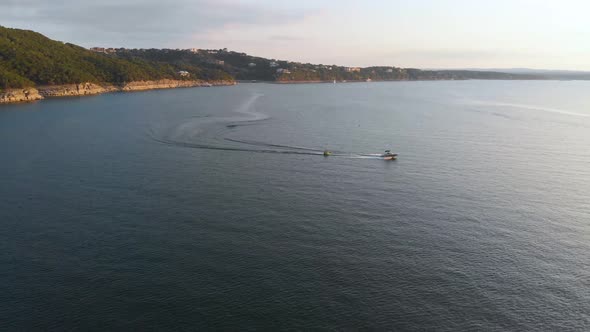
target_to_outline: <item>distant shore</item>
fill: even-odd
[[[507,78],[503,79],[479,78],[457,78],[453,79],[443,78],[438,79],[435,78],[431,79],[392,79],[348,80],[276,80],[237,80],[238,83],[255,83],[278,84],[310,84],[327,83],[331,84],[356,83],[367,83],[390,82],[401,82],[446,81],[464,81],[475,80],[498,81],[545,81],[549,80],[554,81],[562,81],[566,79],[531,78]]]

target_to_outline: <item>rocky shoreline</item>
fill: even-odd
[[[0,104],[8,103],[29,102],[44,99],[43,95],[40,95],[38,90],[34,88],[26,88],[24,89],[8,89],[0,92]]]
[[[47,86],[39,86],[35,88],[7,89],[0,92],[0,104],[4,104],[35,101],[47,98],[94,95],[112,92],[123,92],[140,91],[160,89],[200,87],[221,86],[236,85],[236,81],[212,81],[190,80],[177,80],[163,79],[165,80],[145,81],[139,81],[131,82],[120,85],[87,83]]]

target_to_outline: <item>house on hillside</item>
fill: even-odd
[[[278,67],[279,65],[277,62],[273,61],[271,61],[269,65],[271,68]]]
[[[190,75],[191,74],[187,71],[185,71],[182,70],[177,72],[181,77],[189,77]]]
[[[199,52],[199,49],[197,48],[191,48],[188,50],[192,53],[196,53],[195,54]]]
[[[345,67],[345,71],[348,72],[360,72],[361,70],[361,68],[359,67]]]
[[[281,68],[278,68],[276,72],[278,73],[276,74],[291,74],[290,70]]]
[[[116,48],[107,48],[97,47],[93,47],[89,49],[89,50],[94,52],[110,54],[118,52],[126,51],[126,49],[124,48],[114,49]]]
[[[256,67],[256,63],[250,63],[249,62],[248,67],[252,68]]]

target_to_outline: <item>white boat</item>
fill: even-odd
[[[379,155],[385,160],[396,160],[398,155],[394,153],[393,153],[389,150],[387,150],[383,153],[385,154]]]

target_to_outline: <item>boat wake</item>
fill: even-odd
[[[315,152],[319,152],[323,153],[323,151],[318,149],[312,148],[293,146],[274,144],[270,143],[253,141],[241,140],[229,138],[225,138],[226,141],[241,143],[249,145],[266,147],[275,148],[284,148],[296,150]]]
[[[540,106],[523,104],[513,103],[499,102],[495,102],[476,100],[469,100],[464,103],[477,106],[490,107],[512,108],[514,109],[534,111],[564,115],[580,117],[590,117],[590,114],[587,114],[568,110],[552,108]],[[496,115],[508,117],[509,116],[498,112],[492,114]]]
[[[163,130],[150,130],[149,135],[151,139],[159,143],[177,147],[226,151],[237,151],[257,153],[265,153],[324,156],[324,149],[277,144],[250,140],[246,140],[227,137],[236,127],[258,125],[269,119],[269,116],[256,110],[256,101],[264,95],[261,94],[253,94],[237,108],[232,112],[236,115],[224,117],[204,116],[196,116],[186,119],[181,123]],[[360,159],[381,159],[380,154],[359,154],[342,151],[331,151],[330,156]]]

